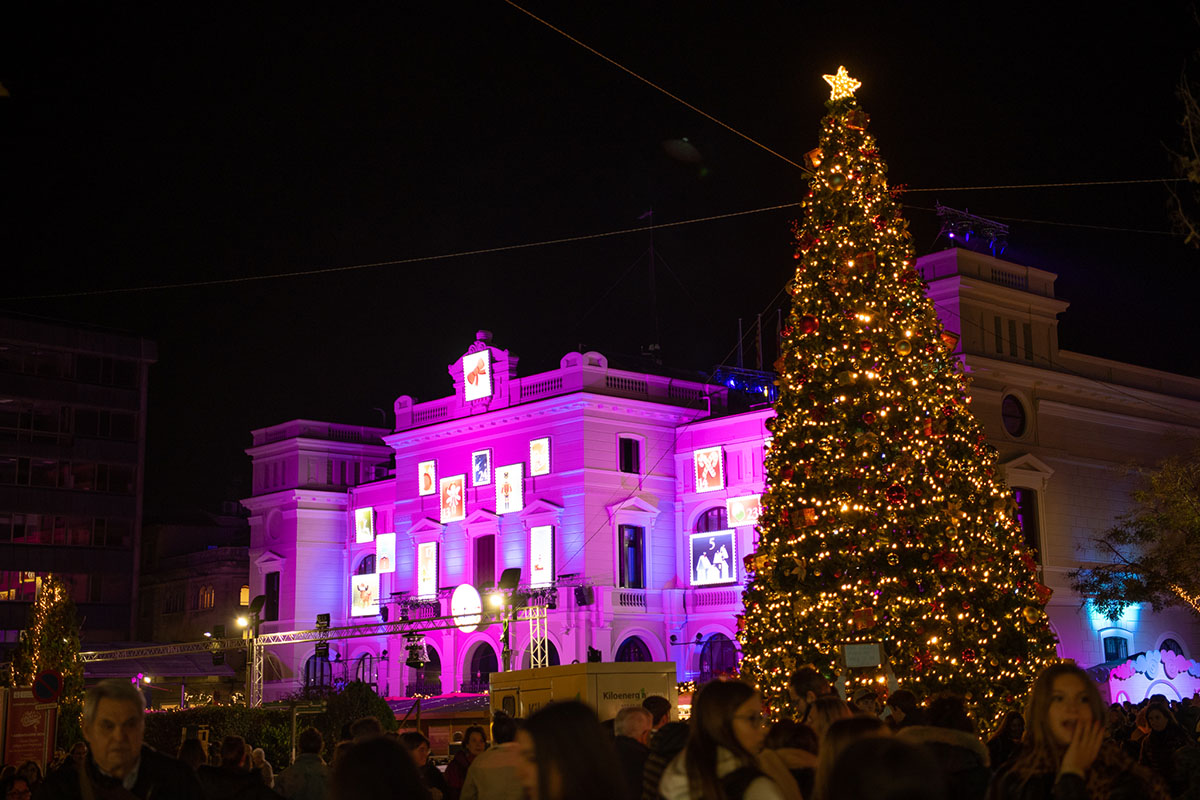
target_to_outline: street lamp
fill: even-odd
[[[261,703],[263,660],[262,648],[257,645],[256,640],[259,624],[259,615],[266,601],[266,595],[258,595],[251,602],[249,608],[249,618],[240,615],[237,621],[240,627],[247,628],[247,707],[256,707]]]
[[[521,568],[506,568],[501,575],[498,586],[499,591],[491,596],[490,602],[494,608],[503,608],[502,617],[503,624],[502,635],[502,649],[503,671],[511,671],[512,653],[510,639],[510,628],[513,616],[513,605],[514,595],[519,584],[521,575]]]

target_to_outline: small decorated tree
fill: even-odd
[[[80,647],[79,625],[69,586],[56,576],[40,577],[35,600],[30,609],[28,625],[14,654],[13,667],[13,682],[15,686],[29,686],[34,677],[43,671],[52,670],[62,674],[63,687],[59,702],[58,745],[66,748],[79,739],[84,683],[83,667],[79,659]]]
[[[805,663],[848,679],[847,691],[880,683],[891,670],[900,684],[926,692],[951,689],[968,697],[985,723],[1020,700],[1034,675],[1054,657],[1054,642],[1044,610],[1050,591],[1037,581],[1035,560],[1023,547],[1010,491],[996,475],[995,454],[970,411],[964,374],[918,273],[896,189],[887,185],[886,168],[853,92],[860,85],[842,70],[824,77],[833,86],[817,149],[807,154],[814,172],[796,229],[796,276],[790,286],[793,302],[779,363],[780,391],[767,458],[767,482],[758,551],[751,557],[742,628],[743,672],[758,685],[776,715],[786,706],[788,673]]]

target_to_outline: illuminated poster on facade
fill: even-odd
[[[492,393],[490,351],[484,350],[479,352],[465,355],[461,360],[464,378],[464,400],[468,402],[490,397]]]
[[[376,615],[379,613],[379,577],[377,573],[350,576],[351,601],[351,616],[356,617]]]
[[[418,544],[417,555],[417,590],[419,598],[432,598],[436,596],[438,585],[438,542],[426,542]]]
[[[375,535],[375,516],[373,507],[355,509],[355,521],[356,543],[364,543],[372,541]]]
[[[696,492],[704,492],[720,490],[724,488],[724,481],[722,451],[720,447],[713,447],[694,451],[694,456]]]
[[[519,463],[496,468],[496,514],[502,514],[523,510],[523,488],[524,464]]]
[[[461,520],[465,518],[465,474],[444,478],[440,481],[440,508],[441,512],[440,519],[441,523],[447,523]]]
[[[376,538],[376,573],[391,573],[395,571],[395,553],[396,533],[381,533]]]
[[[530,445],[530,476],[536,476],[549,474],[550,470],[550,439],[548,437],[531,440]]]
[[[691,569],[691,586],[697,586],[729,583],[737,581],[736,569],[735,533],[731,530],[696,533],[689,536],[689,546]]]
[[[474,451],[471,456],[471,474],[472,478],[471,485],[474,487],[491,484],[492,480],[491,451],[490,448],[478,451]]]
[[[437,485],[436,478],[436,460],[431,460],[418,463],[418,477],[419,481],[418,494],[422,496],[430,495],[435,493]]]
[[[735,526],[756,525],[761,513],[760,495],[747,496],[727,499],[726,505],[728,524]]]
[[[553,526],[535,526],[530,529],[530,548],[531,586],[536,588],[551,585],[555,579],[554,568],[554,545]]]

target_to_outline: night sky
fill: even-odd
[[[796,203],[807,188],[797,168],[648,86],[501,0],[466,4],[392,4],[385,10],[316,11],[239,5],[124,9],[39,6],[38,16],[4,27],[0,80],[12,96],[0,100],[3,188],[1,309],[118,328],[156,340],[160,359],[152,369],[147,472],[149,512],[248,495],[250,430],[299,417],[379,425],[399,394],[430,400],[451,392],[446,367],[484,328],[521,358],[522,375],[552,368],[576,347],[632,355],[657,338],[669,365],[702,371],[733,356],[738,319],[774,312],[792,267],[791,208],[655,230],[657,325],[649,292],[648,232],[435,260],[417,259],[645,227],[647,210],[662,224]],[[1081,20],[1066,10],[886,3],[877,14],[846,12],[871,4],[670,2],[571,4],[538,0],[523,7],[794,162],[815,145],[828,88],[820,76],[842,64],[864,84],[858,93],[894,183],[916,189],[1170,177],[1167,148],[1181,142],[1176,86],[1200,36],[1181,3],[1144,3]],[[1073,303],[1059,327],[1063,348],[1200,377],[1194,334],[1200,256],[1169,235],[1046,224],[1050,222],[1167,232],[1167,193],[1161,183],[1107,187],[919,192],[904,197],[918,255],[938,248],[935,202],[1012,222],[1008,260],[1057,272],[1059,296]],[[293,277],[119,293],[106,290],[254,277],[390,261],[406,263]],[[699,164],[673,158],[663,143],[686,137],[703,159]]]

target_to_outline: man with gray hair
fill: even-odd
[[[622,772],[629,790],[628,798],[640,798],[645,764],[649,754],[648,741],[653,725],[653,717],[650,711],[641,706],[632,706],[621,708],[615,719],[614,726],[616,751],[622,768]]]
[[[195,777],[187,766],[144,745],[144,700],[139,690],[129,680],[109,679],[95,684],[86,693],[83,710],[82,733],[90,748],[82,769],[56,772],[43,783],[37,794],[37,799],[47,798],[73,800],[77,798],[134,797],[144,799],[151,796],[179,798],[183,800],[202,800],[203,795]]]

